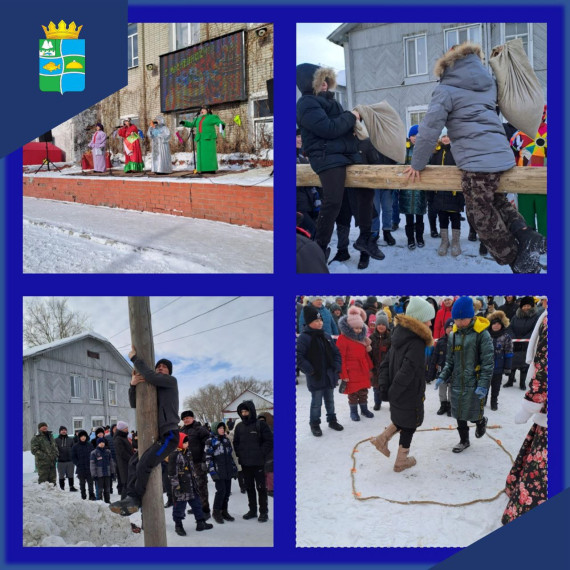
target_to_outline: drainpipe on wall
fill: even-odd
[[[142,104],[143,116],[139,118],[139,127],[143,133],[146,132],[146,128],[149,121],[147,115],[147,104],[146,97],[147,99],[146,88],[146,55],[145,36],[144,32],[145,24],[139,24],[141,27],[141,45],[142,49],[141,58],[142,88]],[[144,153],[143,155],[143,161],[144,159]]]

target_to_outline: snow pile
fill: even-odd
[[[307,389],[305,377],[300,375],[297,390],[297,439],[296,472],[297,506],[296,547],[465,547],[501,527],[501,517],[508,500],[504,493],[492,502],[478,502],[465,506],[446,506],[427,504],[400,504],[389,501],[431,501],[449,504],[467,503],[480,499],[492,499],[503,489],[511,466],[511,458],[491,437],[498,439],[514,460],[532,423],[516,425],[513,418],[525,393],[516,386],[500,390],[498,411],[485,410],[489,427],[487,435],[480,439],[475,438],[474,425],[470,424],[471,447],[457,455],[450,450],[459,440],[457,431],[436,428],[456,427],[456,420],[446,415],[438,416],[439,398],[433,383],[426,386],[425,417],[423,424],[414,435],[410,454],[416,458],[417,465],[400,473],[392,471],[398,447],[398,434],[388,444],[392,454],[388,459],[376,450],[366,439],[379,434],[390,422],[389,405],[385,401],[371,419],[363,418],[358,422],[350,421],[348,399],[337,391],[334,396],[337,418],[345,429],[339,433],[328,428],[323,406],[321,421],[323,436],[318,438],[311,434],[309,426],[310,393]],[[361,498],[378,497],[365,500],[356,500],[353,494],[352,477],[354,477],[354,490]],[[352,458],[353,448],[356,461],[354,474]],[[369,408],[374,403],[369,390]]]
[[[115,545],[134,546],[138,541],[136,536],[132,533],[129,519],[112,513],[105,502],[82,500],[79,492],[71,494],[68,490],[64,491],[46,482],[39,485],[36,479],[24,482],[23,507],[23,546],[111,546]]]

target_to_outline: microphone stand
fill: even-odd
[[[45,144],[45,153],[46,153],[45,157],[40,165],[34,173],[34,174],[40,171],[43,167],[45,165],[47,166],[47,170],[50,171],[50,165],[54,167],[56,171],[61,172],[61,169],[56,166],[49,158],[49,156],[48,141],[46,139]]]

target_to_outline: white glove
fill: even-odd
[[[516,414],[514,419],[516,424],[523,424],[527,422],[532,415],[541,411],[543,404],[529,401],[530,400],[523,399],[520,407]]]

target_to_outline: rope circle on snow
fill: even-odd
[[[476,499],[468,502],[458,503],[445,503],[437,501],[427,500],[420,500],[400,501],[379,496],[362,497],[360,492],[356,491],[356,486],[355,475],[357,471],[355,454],[359,452],[358,448],[360,444],[368,442],[376,436],[373,436],[360,441],[355,445],[351,454],[353,465],[351,472],[352,489],[355,499],[361,501],[366,501],[374,499],[380,499],[390,503],[404,505],[417,505],[424,504],[437,505],[449,507],[460,507],[472,505],[478,503],[486,503],[495,501],[505,492],[502,488],[495,496],[488,498]],[[487,430],[486,435],[496,443],[509,457],[513,465],[514,459],[508,450],[503,446],[501,441],[490,435]],[[439,431],[445,430],[450,431],[458,430],[456,427],[451,426],[447,427],[439,427],[419,429],[416,432]],[[501,429],[499,425],[486,426],[486,430],[493,429]]]

